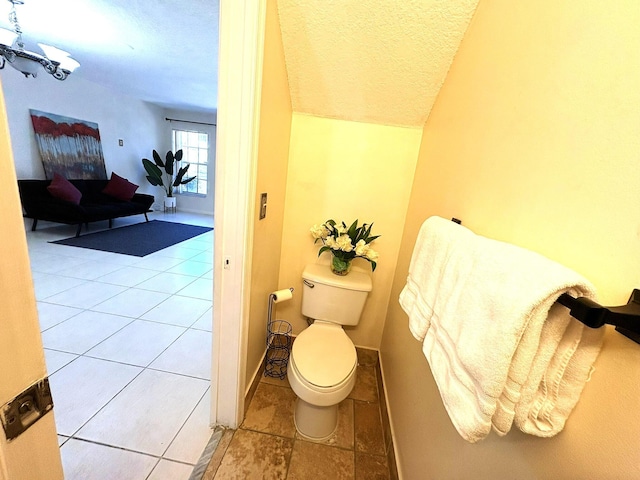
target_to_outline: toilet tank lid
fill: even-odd
[[[306,280],[330,286],[359,291],[368,292],[372,290],[372,282],[371,278],[368,274],[358,271],[351,271],[348,275],[342,276],[332,273],[329,265],[313,264],[309,264],[305,268],[301,277]]]

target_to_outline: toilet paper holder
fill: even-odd
[[[273,304],[291,298],[290,295],[295,289],[289,288],[290,293],[284,295],[285,298],[278,299],[278,294],[283,291],[274,292],[269,295],[268,314],[266,343],[267,349],[265,357],[265,363],[264,376],[282,379],[286,377],[288,361],[292,344],[292,327],[290,323],[283,320],[273,320]]]

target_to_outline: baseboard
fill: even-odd
[[[264,371],[264,359],[266,355],[266,346],[264,351],[260,358],[261,360],[254,372],[251,381],[245,391],[244,412],[245,417],[251,401],[254,395],[258,385],[261,377]]]
[[[391,480],[402,480],[403,478],[401,470],[398,466],[397,461],[398,457],[396,449],[397,449],[395,438],[396,439],[392,412],[389,407],[388,394],[386,384],[384,380],[385,376],[381,353],[378,350],[379,358],[378,364],[381,380],[381,385],[378,386],[382,388],[382,393],[384,397],[384,401],[386,413],[386,419],[383,417],[383,429],[390,433],[390,443],[386,448],[387,459]]]
[[[176,212],[179,213],[184,213],[195,214],[213,217],[213,212],[195,209],[189,208],[182,208],[178,204]],[[154,213],[164,213],[164,204],[162,200],[158,202],[154,202],[151,207]],[[166,212],[169,215],[173,213]]]

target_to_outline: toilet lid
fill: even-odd
[[[341,327],[327,324],[323,324],[316,322],[298,335],[293,344],[292,355],[297,370],[306,381],[316,386],[325,388],[337,385],[344,381],[352,372],[357,362],[357,356],[355,348],[352,342]]]

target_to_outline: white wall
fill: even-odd
[[[139,193],[150,193],[161,199],[159,190],[147,182],[141,162],[142,157],[151,155],[151,151],[163,142],[167,142],[163,108],[119,94],[73,75],[61,82],[42,72],[37,78],[26,78],[9,66],[0,71],[6,106],[17,177],[21,179],[33,178],[44,179],[44,173],[29,114],[29,108],[98,123],[107,173],[115,172],[140,186]],[[120,138],[125,144],[121,147],[117,144]]]

